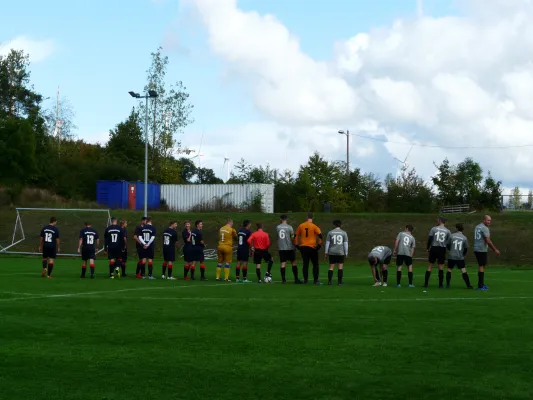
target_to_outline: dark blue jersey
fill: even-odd
[[[175,229],[168,228],[164,231],[163,236],[163,248],[170,249],[176,248],[175,247],[178,240],[178,235]]]
[[[142,230],[144,226],[145,225],[140,225],[136,227],[135,230],[134,236],[138,236],[136,237],[140,238],[142,237]],[[136,240],[136,246],[137,248],[141,248],[142,247]]]
[[[194,248],[195,249],[202,249],[206,246],[202,243],[203,239],[203,235],[201,230],[197,229],[194,229],[191,234],[191,241]]]
[[[97,241],[99,238],[99,236],[95,229],[91,227],[87,227],[83,229],[80,232],[79,238],[82,239],[82,248],[86,250],[95,250]]]
[[[40,237],[43,238],[43,247],[51,248],[55,249],[57,244],[57,240],[60,237],[58,228],[56,226],[52,225],[48,225],[44,227],[43,227],[40,234]]]
[[[249,248],[248,240],[252,233],[249,229],[241,228],[237,234],[238,240],[238,249],[246,251],[250,249]]]
[[[122,236],[123,238],[125,248],[127,245],[127,240],[128,236],[127,229],[123,227],[121,227]]]
[[[106,248],[117,249],[122,249],[124,246],[124,242],[121,228],[117,225],[111,225],[106,228],[104,236],[105,240],[105,244]]]
[[[144,225],[141,232],[141,236],[145,244],[145,245],[149,245],[149,248],[153,248],[155,245],[156,229],[151,224],[148,224]]]
[[[182,231],[182,237],[184,244],[184,248],[192,248],[192,232],[189,230],[186,229]]]

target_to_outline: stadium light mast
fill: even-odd
[[[148,152],[148,98],[157,98],[158,96],[157,92],[153,90],[148,90],[148,94],[142,96],[138,93],[131,91],[129,93],[133,98],[140,99],[144,98],[146,102],[145,111],[145,152],[144,181],[144,216],[146,217],[148,214]]]
[[[345,130],[339,130],[338,133],[342,135],[346,135],[346,173],[348,177],[350,172],[349,155],[349,139],[350,135],[349,130],[343,131]]]

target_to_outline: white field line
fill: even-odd
[[[528,300],[533,299],[533,296],[525,296],[509,297],[504,296],[500,297],[468,297],[430,298],[426,297],[420,298],[371,299],[336,299],[312,298],[307,300],[322,302],[335,302],[348,303],[352,302],[357,303],[386,302],[413,302],[436,301],[473,301],[496,300]],[[216,298],[194,297],[139,297],[140,300],[158,300],[167,301],[171,300],[180,301],[200,301],[215,302],[232,300],[234,298]],[[280,302],[301,301],[295,298],[291,299],[265,298],[239,298],[234,300],[243,301],[274,302]],[[126,300],[130,298],[122,298]]]
[[[56,294],[43,295],[35,294],[18,293],[18,295],[25,295],[29,297],[20,297],[0,299],[0,302],[4,302],[21,300],[38,299],[63,298],[80,297],[90,297],[94,296],[97,297],[103,294],[111,294],[125,292],[131,292],[153,290],[187,289],[205,287],[225,287],[239,284],[235,283],[227,283],[225,284],[213,284],[205,285],[183,286],[174,286],[164,287],[164,286],[140,288],[121,289],[105,291],[83,292],[78,293]],[[1,292],[5,294],[10,292]]]

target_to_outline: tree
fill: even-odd
[[[147,83],[144,88],[146,92],[156,90],[158,97],[151,100],[149,114],[149,122],[152,132],[151,144],[153,151],[151,155],[153,168],[156,178],[158,173],[161,159],[183,153],[189,154],[190,150],[182,150],[180,141],[175,137],[183,132],[183,128],[193,122],[191,115],[193,108],[189,101],[189,95],[186,88],[181,81],[167,86],[166,77],[169,61],[168,56],[163,56],[161,46],[155,52],[151,53],[152,62],[147,72]],[[145,110],[146,106],[142,101],[139,106],[141,123],[144,127]]]
[[[528,195],[527,205],[527,209],[530,210],[533,208],[533,190],[529,190]]]
[[[456,204],[457,202],[458,195],[455,181],[456,177],[455,166],[450,165],[449,159],[445,159],[439,166],[435,165],[438,171],[436,175],[432,177],[433,184],[437,187],[438,191],[438,199],[441,205],[449,205]]]
[[[197,168],[193,161],[192,160],[188,158],[183,157],[178,160],[180,165],[180,178],[182,183],[189,183],[191,182],[193,177],[197,174]]]
[[[216,176],[213,170],[208,168],[198,168],[197,171],[197,178],[196,183],[203,184],[217,184],[224,183],[221,178],[216,177]]]
[[[483,179],[481,166],[471,158],[466,158],[463,162],[459,163],[456,168],[455,181],[456,188],[459,198],[462,203],[470,203],[480,195],[480,187]]]
[[[43,112],[43,116],[46,122],[46,126],[48,134],[53,137],[57,136],[56,128],[60,122],[59,128],[61,133],[61,139],[72,139],[74,138],[77,127],[74,123],[75,113],[73,106],[67,98],[63,97],[60,101],[59,107],[55,101],[52,108]]]
[[[133,109],[126,121],[119,123],[114,129],[109,132],[109,139],[106,148],[106,154],[111,157],[116,157],[118,154],[126,164],[139,166],[144,165],[145,153],[145,145],[144,141],[138,113]]]
[[[511,209],[520,209],[522,205],[520,188],[517,186],[512,189],[511,194],[509,198],[508,207]]]
[[[35,168],[35,137],[32,127],[28,121],[24,120],[10,119],[4,121],[0,121],[0,147],[2,150],[2,155],[0,158],[0,170],[5,172],[0,175],[0,182],[10,187],[20,186],[27,183]]]
[[[385,180],[387,210],[393,212],[429,212],[433,210],[433,197],[430,188],[425,184],[423,179],[417,175],[415,169],[413,168],[409,170],[403,170],[400,176],[394,180],[390,174]]]

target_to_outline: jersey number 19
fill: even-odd
[[[341,235],[333,235],[332,237],[334,245],[342,245],[343,243],[343,236]]]

